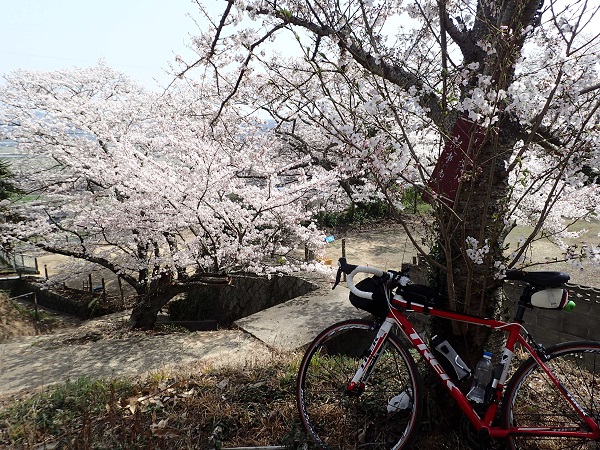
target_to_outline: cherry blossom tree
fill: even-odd
[[[566,230],[562,216],[581,221],[598,213],[598,186],[592,170],[598,167],[599,44],[597,4],[584,0],[403,0],[222,0],[222,13],[215,17],[197,0],[200,13],[210,24],[192,41],[198,59],[179,63],[178,76],[193,80],[197,73],[210,74],[221,83],[221,107],[211,121],[215,124],[230,105],[243,104],[250,110],[266,112],[277,122],[277,131],[301,154],[311,155],[315,164],[338,170],[340,189],[355,199],[386,198],[423,257],[437,273],[435,283],[446,292],[451,309],[491,316],[499,304],[503,271],[521,264],[532,242],[541,236],[551,236],[559,243]],[[406,188],[420,188],[433,207],[429,217],[421,223],[418,236],[405,220],[400,199]],[[530,225],[534,230],[510,258],[505,254],[504,239],[516,223]],[[459,326],[450,331],[467,337],[472,354],[478,354],[487,334],[479,329]],[[564,259],[580,257],[564,247]]]
[[[17,222],[22,219],[15,214],[11,207],[12,201],[22,195],[22,191],[17,187],[14,174],[11,170],[9,162],[4,161],[0,161],[0,224],[5,224]],[[4,255],[12,254],[13,248],[10,241],[0,238],[0,249]]]
[[[0,121],[11,126],[10,138],[16,141],[23,157],[16,168],[20,186],[30,199],[13,206],[24,218],[16,225],[3,225],[2,236],[52,252],[96,263],[120,276],[134,288],[138,298],[130,320],[135,328],[152,326],[161,307],[176,294],[185,291],[191,283],[223,280],[223,274],[248,271],[264,274],[310,268],[293,257],[295,248],[307,246],[317,252],[324,238],[311,223],[311,213],[306,207],[329,175],[306,159],[290,158],[284,143],[256,121],[243,121],[234,109],[221,113],[229,118],[211,126],[204,118],[215,115],[214,86],[196,84],[191,90],[185,83],[159,95],[147,92],[123,75],[102,64],[95,67],[44,73],[18,71],[6,77],[6,84],[0,88]]]

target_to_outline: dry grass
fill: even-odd
[[[81,378],[38,392],[22,393],[11,398],[0,398],[0,449],[206,449],[282,445],[292,448],[307,448],[307,442],[295,405],[295,384],[301,354],[272,355],[270,360],[243,367],[190,366],[151,373],[143,378],[129,379],[103,379]],[[420,432],[412,449],[461,449],[458,433],[444,421],[433,404]],[[75,329],[68,339],[85,338],[91,331],[104,337],[126,338],[127,333],[138,333],[124,330],[118,321],[105,320]],[[23,326],[36,326],[27,314],[23,319]]]
[[[67,449],[135,449],[187,449],[276,445],[294,445],[302,440],[294,402],[294,376],[290,360],[275,360],[268,366],[239,369],[204,369],[192,374],[190,370],[154,373],[141,380],[93,380],[84,378],[58,386],[25,399],[17,399],[4,405],[0,413],[0,448],[23,449],[44,448]]]
[[[60,316],[56,314],[50,314],[41,308],[38,310],[37,317],[31,302],[21,302],[9,299],[6,293],[0,291],[0,343],[4,342],[17,337],[43,334],[52,332],[56,330],[67,326]]]
[[[84,378],[69,382],[23,398],[15,398],[0,404],[0,449],[218,449],[222,448],[282,445],[291,448],[308,448],[295,405],[295,384],[299,355],[289,355],[285,357],[274,357],[269,363],[254,367],[234,368],[189,367],[168,372],[155,372],[140,380],[123,379],[97,380]],[[467,448],[459,443],[458,433],[447,432],[448,428],[427,423],[415,441],[414,449],[456,449]]]

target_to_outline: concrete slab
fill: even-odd
[[[309,294],[289,301],[236,321],[235,325],[272,348],[281,351],[297,350],[307,345],[326,327],[339,321],[354,318],[364,317],[368,314],[352,306],[349,300],[349,290],[343,281],[335,290],[331,290],[332,282],[323,281],[321,288]],[[403,262],[411,262],[416,252],[400,227],[396,226],[387,229],[373,230],[363,233],[356,233],[351,236],[336,236],[335,240],[327,245],[326,257],[333,260],[334,268],[337,268],[337,259],[344,253],[351,264],[373,266],[383,269],[400,269]]]
[[[349,291],[345,284],[341,284],[332,291],[331,286],[324,283],[323,287],[303,296],[291,300],[236,321],[235,325],[264,343],[271,348],[282,351],[288,351],[300,349],[307,345],[326,327],[339,321],[364,316],[364,312],[355,308],[349,301]]]

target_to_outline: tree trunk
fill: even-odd
[[[171,299],[176,295],[186,290],[186,288],[179,284],[173,284],[173,277],[171,273],[163,273],[154,278],[148,283],[143,283],[140,288],[136,289],[138,296],[138,300],[133,309],[130,318],[130,325],[134,328],[146,329],[153,328],[156,323],[158,313],[166,304]]]
[[[158,314],[163,306],[167,303],[170,298],[165,301],[156,297],[152,298],[147,295],[141,297],[134,307],[130,317],[130,324],[133,328],[144,329],[150,329],[155,326]]]
[[[447,267],[447,273],[438,275],[438,288],[447,292],[451,309],[469,314],[486,317],[497,316],[502,296],[502,280],[496,277],[498,270],[494,263],[503,261],[504,217],[509,190],[506,165],[516,141],[511,123],[505,119],[496,130],[490,130],[483,145],[473,156],[470,166],[466,168],[451,212],[443,211],[443,218],[438,223],[446,224],[439,234],[437,259]],[[433,332],[452,337],[453,343],[466,361],[474,366],[488,342],[490,329],[445,321],[432,323]],[[470,249],[481,249],[487,245],[489,251],[481,254],[481,261],[474,261],[466,251]],[[472,238],[478,242],[477,247],[472,247],[466,241]]]
[[[439,271],[431,275],[436,289],[448,293],[449,307],[453,310],[482,317],[498,317],[502,296],[502,281],[495,277],[497,270],[493,262],[503,260],[504,216],[509,189],[505,163],[510,156],[515,143],[516,133],[511,133],[511,124],[499,124],[500,131],[489,132],[483,145],[473,156],[457,192],[452,212],[447,209],[438,212],[437,222],[440,226],[437,244],[431,256],[447,268],[446,272]],[[473,371],[484,350],[490,350],[497,358],[504,333],[491,333],[488,328],[440,319],[431,319],[431,336],[440,335],[449,340],[457,352]],[[432,421],[443,420],[450,426],[458,428],[461,414],[440,384],[431,381],[432,390],[427,394],[437,399],[438,408],[432,408],[428,413]],[[489,252],[483,256],[481,265],[468,257],[466,240],[469,236],[478,240],[480,249],[488,240]],[[456,383],[466,393],[472,381],[470,376],[466,381]]]

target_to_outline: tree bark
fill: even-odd
[[[136,290],[138,296],[138,300],[133,309],[130,318],[130,325],[134,328],[148,329],[154,327],[158,314],[163,306],[172,298],[179,293],[184,291],[182,285],[173,283],[173,275],[169,272],[164,272],[150,280],[140,283]]]
[[[447,273],[437,273],[437,287],[441,290],[447,292],[451,308],[463,313],[486,317],[497,316],[502,296],[502,281],[495,275],[499,272],[494,263],[503,261],[503,245],[505,227],[502,219],[505,215],[509,190],[506,166],[517,140],[511,120],[507,116],[496,129],[488,130],[486,141],[474,155],[462,178],[452,210],[444,209],[439,212],[440,218],[438,223],[445,224],[440,230],[437,251],[432,255],[447,268]],[[434,322],[432,332],[454,335],[457,348],[465,360],[474,364],[480,356],[484,346],[488,342],[489,330],[483,327]],[[466,251],[469,247],[467,237],[478,240],[478,249],[486,245],[490,248],[479,263],[469,257]]]
[[[178,292],[160,294],[149,294],[141,296],[132,311],[130,318],[130,324],[132,328],[145,329],[152,329],[156,324],[157,317],[160,311]]]

